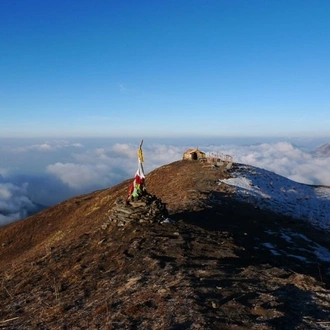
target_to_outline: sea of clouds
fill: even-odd
[[[38,140],[0,140],[0,226],[23,218],[33,213],[41,207],[53,205],[71,197],[115,185],[126,179],[133,177],[137,169],[137,151],[140,141],[132,140],[99,139],[53,140],[42,141]],[[181,159],[184,151],[188,148],[197,147],[207,153],[218,153],[231,155],[236,162],[252,165],[269,170],[290,179],[301,183],[330,186],[330,156],[315,153],[314,149],[284,141],[262,143],[244,144],[242,140],[238,144],[219,141],[203,141],[197,144],[190,141],[177,139],[172,141],[146,140],[143,146],[145,160],[144,167],[146,174],[160,166]]]

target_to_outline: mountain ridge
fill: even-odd
[[[324,231],[305,221],[300,221],[237,198],[237,187],[224,183],[235,175],[238,164],[230,171],[196,162],[178,161],[154,170],[146,176],[147,191],[165,203],[170,221],[166,223],[147,223],[131,222],[121,227],[110,218],[118,199],[125,199],[131,178],[113,187],[69,199],[22,221],[0,228],[0,273],[2,279],[0,301],[4,307],[0,312],[0,326],[6,329],[256,329],[328,329],[330,316],[329,273],[330,260],[325,259],[329,246],[329,240]]]
[[[324,155],[322,156],[329,157],[330,155],[330,143],[325,143],[327,144],[324,144],[320,146],[315,149],[315,153],[316,153],[320,155]]]

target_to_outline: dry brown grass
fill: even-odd
[[[275,257],[270,252],[260,248],[260,242],[266,242],[272,239],[284,252],[288,247],[280,238],[267,236],[266,229],[277,233],[282,226],[287,226],[322,244],[322,236],[306,227],[296,224],[290,219],[262,211],[231,199],[231,191],[224,186],[217,184],[218,179],[230,175],[215,168],[204,168],[197,162],[177,162],[158,169],[147,176],[147,189],[165,202],[172,218],[179,221],[174,225],[146,224],[131,224],[121,228],[109,223],[102,229],[117,198],[125,196],[130,180],[112,188],[73,198],[23,221],[0,229],[0,240],[6,243],[0,252],[0,306],[0,326],[7,330],[34,329],[111,329],[164,330],[253,329],[325,329],[329,325],[319,319],[330,317],[328,280],[325,275],[321,284],[318,267],[307,253],[310,264],[284,256]],[[214,203],[215,198],[219,199],[218,207]],[[327,268],[328,264],[324,263],[320,267]]]

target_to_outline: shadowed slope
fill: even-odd
[[[1,249],[1,279],[0,302],[3,307],[0,311],[0,326],[9,329],[212,329],[327,329],[330,313],[330,296],[325,284],[328,280],[329,263],[317,257],[313,250],[316,243],[325,248],[329,246],[321,232],[303,223],[234,199],[234,189],[217,181],[230,177],[230,173],[195,162],[179,161],[157,169],[146,177],[147,190],[166,203],[170,217],[176,220],[176,224],[132,223],[119,227],[108,219],[117,198],[125,198],[130,180],[111,188],[68,200],[25,220],[0,229]]]

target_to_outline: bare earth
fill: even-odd
[[[119,226],[109,218],[117,200],[125,197],[131,179],[114,187],[68,200],[22,221],[0,228],[0,329],[137,329],[141,330],[202,329],[330,329],[330,297],[329,262],[321,262],[306,250],[303,260],[295,257],[290,244],[279,236],[268,234],[280,232],[282,227],[300,234],[330,249],[329,235],[298,221],[259,209],[257,205],[253,206],[235,201],[232,188],[217,183],[219,179],[230,177],[231,173],[216,167],[208,167],[198,162],[178,161],[155,170],[146,177],[147,191],[165,203],[172,223],[148,223],[132,222]],[[264,244],[271,244],[288,253],[275,256]],[[307,243],[297,235],[295,244],[303,249]]]

